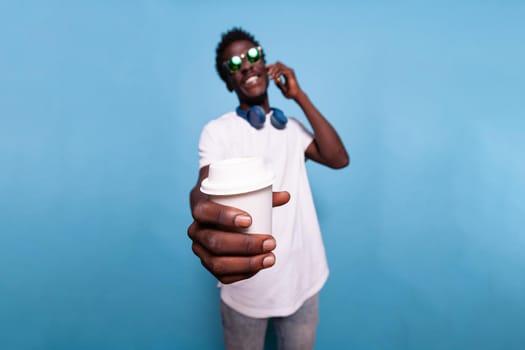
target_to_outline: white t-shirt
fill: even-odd
[[[323,243],[305,166],[305,150],[312,141],[314,136],[296,119],[291,118],[284,129],[277,129],[271,125],[269,114],[263,128],[257,130],[233,111],[207,123],[202,132],[199,145],[199,164],[201,168],[215,161],[236,157],[262,157],[275,174],[274,191],[288,191],[292,197],[288,203],[280,207],[275,207],[272,212],[273,222],[272,227],[277,246],[274,252],[276,259],[275,266],[262,270],[249,279],[225,285],[220,283],[222,300],[235,310],[250,317],[261,318],[287,316],[295,312],[307,299],[315,294],[322,288],[329,274]]]

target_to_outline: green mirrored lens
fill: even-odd
[[[233,73],[237,72],[240,68],[242,63],[242,61],[241,57],[237,56],[232,56],[228,61],[228,69]]]
[[[253,47],[254,48],[249,49],[247,53],[248,60],[252,63],[253,63],[259,60],[260,56],[259,51],[257,48]]]
[[[241,65],[242,61],[241,57],[239,56],[232,56],[230,60],[231,64],[236,65]]]

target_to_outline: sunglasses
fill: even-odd
[[[233,56],[224,62],[226,69],[232,74],[233,74],[240,70],[243,60],[246,58],[251,65],[261,60],[262,56],[262,49],[259,45],[258,47],[253,47],[249,49],[246,53],[239,55]]]

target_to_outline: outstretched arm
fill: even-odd
[[[306,93],[301,89],[298,83],[293,70],[279,62],[274,64],[268,65],[268,73],[273,79],[278,87],[286,98],[292,99],[300,106],[308,120],[313,130],[314,135],[314,139],[305,152],[307,158],[333,168],[342,168],[348,165],[350,160],[346,150],[337,132],[332,126],[313,104]]]

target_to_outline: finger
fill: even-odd
[[[206,251],[203,247],[198,244],[194,243],[192,247],[193,252],[200,258],[202,265],[216,277],[231,275],[247,275],[256,273],[262,269],[272,267],[275,262],[275,257],[272,253],[264,254],[248,257],[226,256],[215,256]]]
[[[290,72],[286,72],[286,71],[280,68],[276,68],[276,69],[272,71],[272,77],[277,87],[284,92],[286,90],[287,86],[287,80],[291,78],[292,77]]]
[[[283,86],[285,86],[286,80],[286,76],[280,70],[280,72],[276,74],[275,79],[274,79],[277,84]]]
[[[236,208],[221,205],[208,200],[204,200],[196,204],[192,212],[192,215],[196,222],[218,225],[226,227],[239,227],[243,228],[251,226],[252,221],[250,215],[244,211]]]
[[[252,274],[247,274],[231,275],[221,276],[218,278],[220,282],[224,284],[228,284],[236,282],[242,280],[247,279],[254,276],[257,273],[250,273]]]
[[[278,60],[275,64],[276,69],[283,70],[287,69],[287,67],[280,62]]]
[[[283,75],[286,79],[290,79],[290,78],[294,77],[294,73],[293,69],[290,68],[280,62],[277,62],[275,65],[276,68],[274,69],[278,70],[280,74],[278,75]]]
[[[270,76],[275,69],[275,66],[271,64],[269,64],[266,66],[267,72]]]
[[[273,69],[268,72],[271,78],[275,80],[280,77],[281,73],[280,69],[274,67]]]
[[[279,61],[276,61],[275,66],[281,69],[291,69],[288,66],[283,63]]]
[[[203,247],[212,254],[218,256],[252,256],[267,253],[276,248],[276,241],[271,235],[261,234],[250,234],[226,232],[220,231],[210,228],[202,228],[197,223],[193,223],[188,230],[188,234],[191,239]]]
[[[269,67],[268,71],[272,73],[272,75],[275,75],[277,71],[278,71],[282,68],[279,65],[275,64]]]
[[[287,191],[284,191],[280,192],[273,192],[273,207],[281,206],[287,203],[290,199],[290,195]]]
[[[293,71],[289,70],[280,70],[280,73],[278,77],[278,81],[279,81],[286,85],[286,82],[289,81],[294,80],[295,78]]]
[[[280,75],[279,75],[274,78],[274,82],[277,87],[285,96],[286,94],[287,88],[285,82],[281,79]]]

